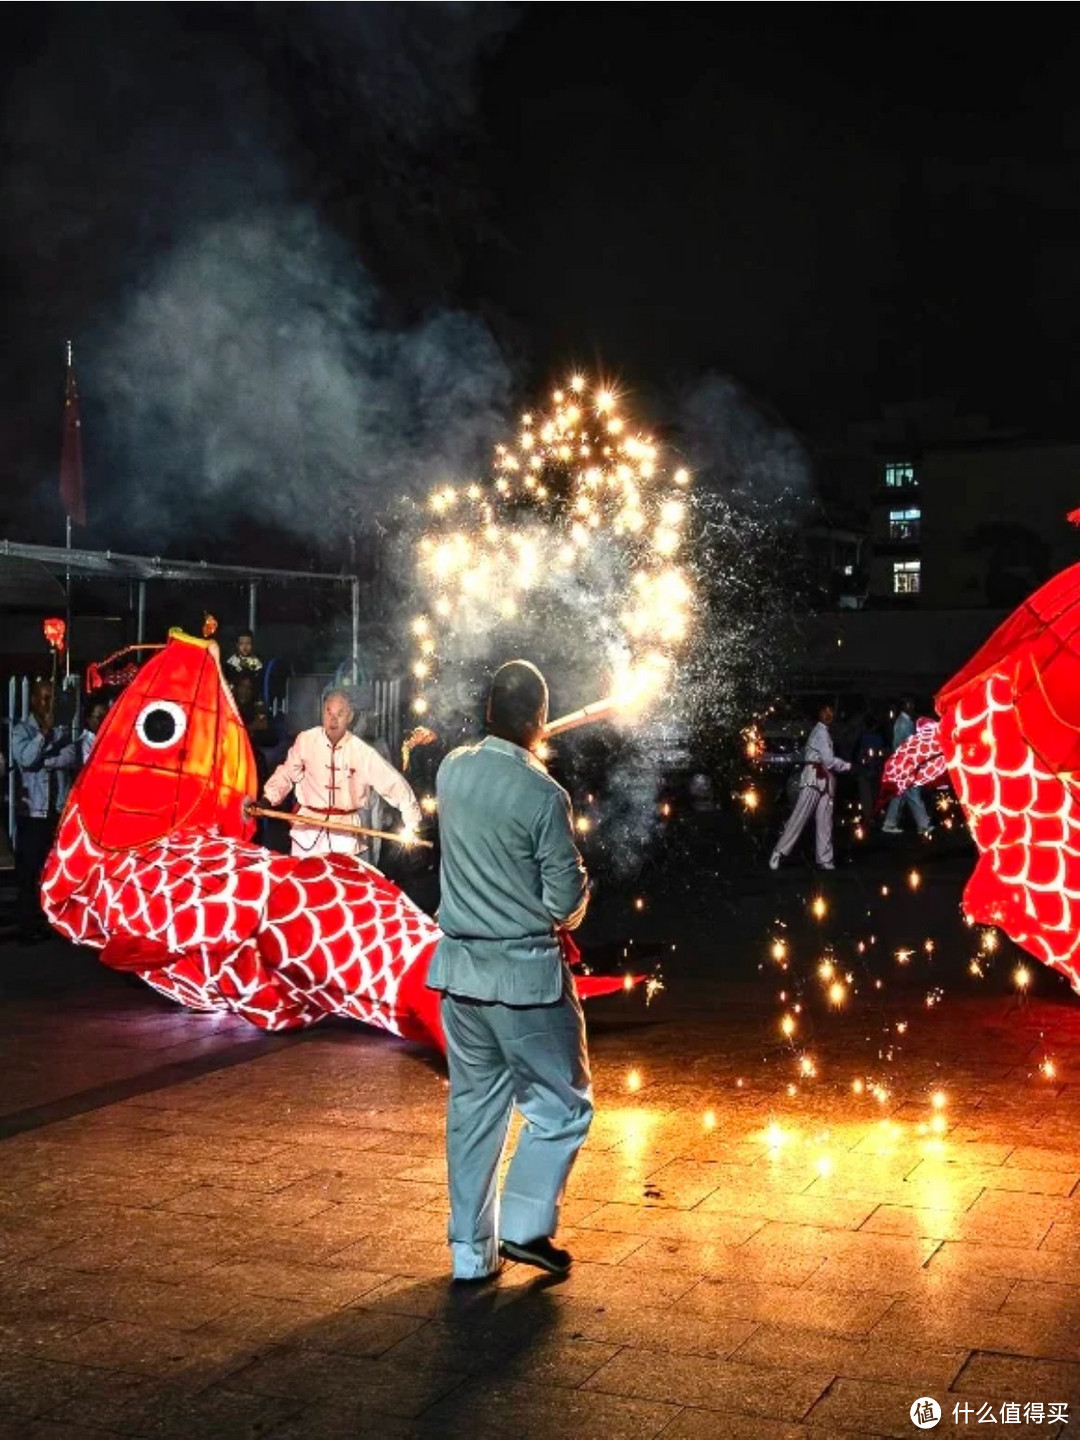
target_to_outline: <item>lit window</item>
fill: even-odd
[[[887,486],[897,488],[913,486],[917,484],[914,464],[908,462],[900,462],[885,464],[885,482]]]
[[[893,563],[893,593],[900,595],[918,595],[920,590],[921,561],[917,560],[897,561]]]
[[[921,518],[921,509],[917,507],[903,509],[890,509],[889,514],[889,539],[896,541],[914,541],[919,539]]]

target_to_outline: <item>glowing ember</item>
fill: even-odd
[[[813,900],[810,908],[813,915],[816,919],[821,920],[826,916],[828,907],[824,897],[818,895]]]
[[[642,1076],[640,1071],[636,1069],[631,1069],[627,1074],[625,1083],[628,1091],[635,1092],[641,1088],[642,1082]]]

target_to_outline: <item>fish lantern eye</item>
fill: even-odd
[[[135,728],[140,740],[150,748],[161,750],[173,746],[184,736],[187,722],[184,710],[176,703],[165,700],[155,700],[144,707],[136,719]]]

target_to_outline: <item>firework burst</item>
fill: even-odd
[[[415,714],[439,713],[454,668],[492,659],[523,644],[542,661],[554,659],[563,685],[580,687],[576,699],[612,694],[638,706],[670,688],[674,667],[692,629],[696,597],[686,561],[690,476],[686,470],[670,467],[660,445],[633,422],[614,390],[578,374],[553,394],[550,410],[522,415],[514,441],[496,446],[492,475],[484,484],[444,485],[430,494],[416,554],[418,589],[425,607],[412,621]]]

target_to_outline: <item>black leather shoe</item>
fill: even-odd
[[[569,1251],[555,1247],[549,1237],[540,1237],[521,1244],[513,1242],[502,1241],[500,1245],[500,1254],[507,1259],[534,1266],[551,1274],[564,1275],[569,1272],[572,1264],[572,1257]]]

